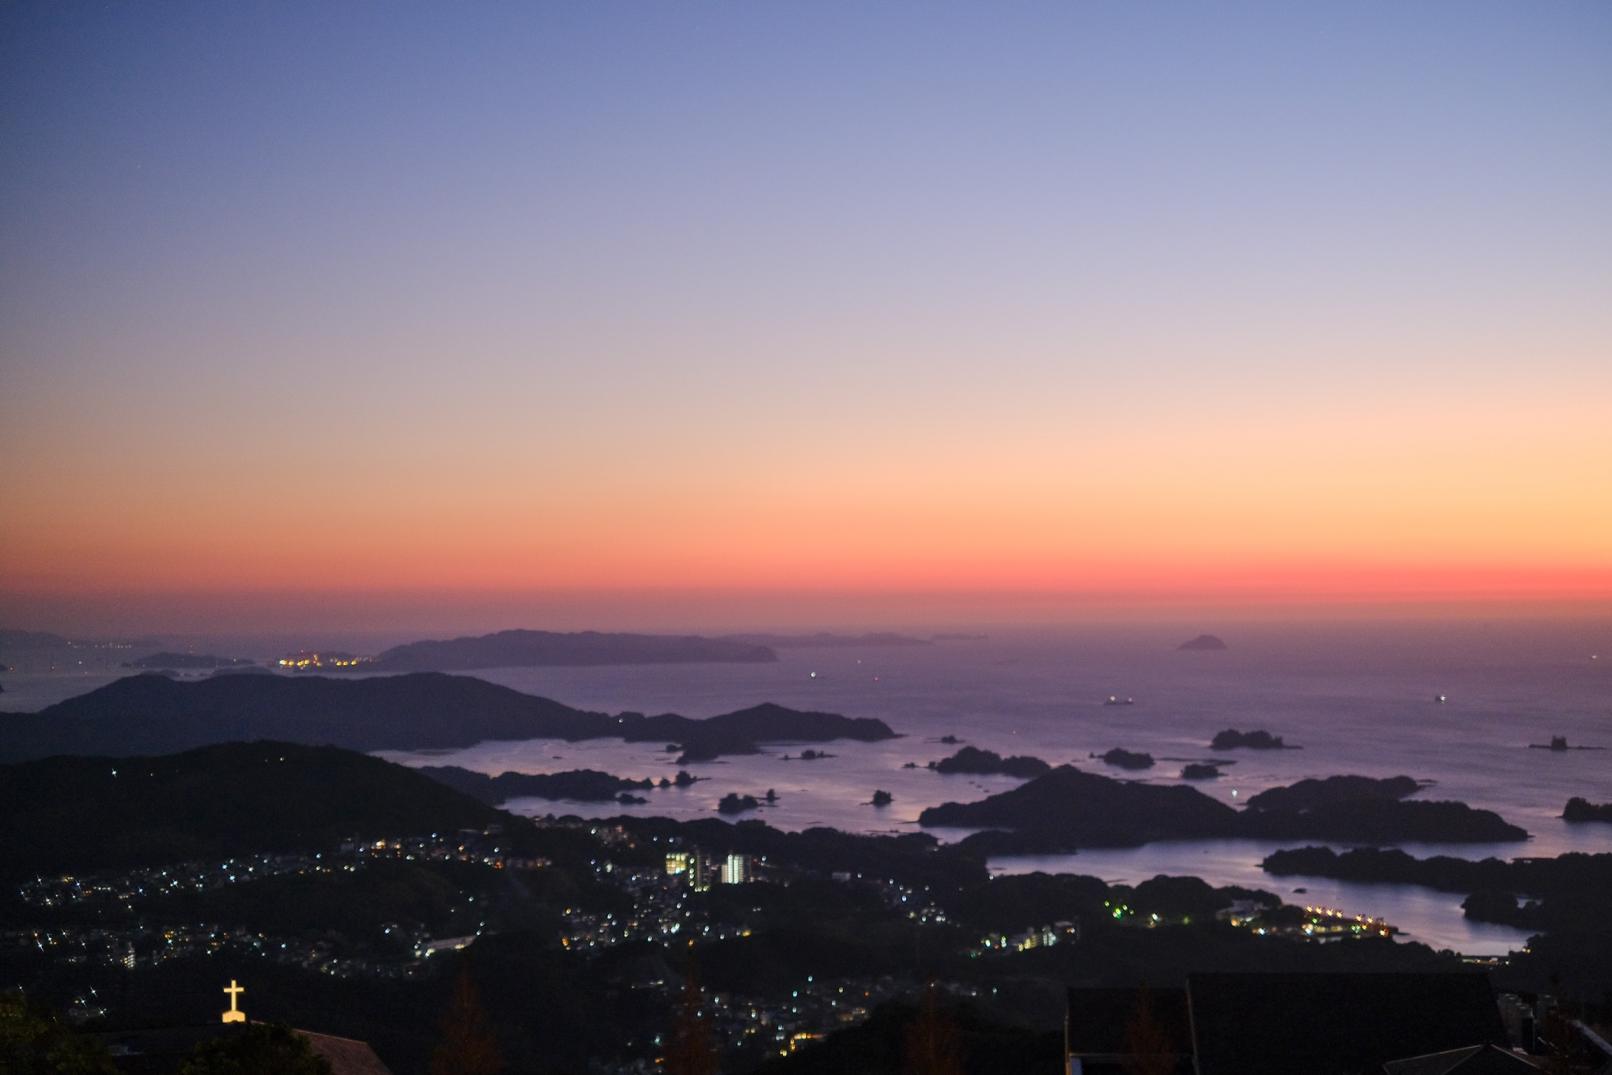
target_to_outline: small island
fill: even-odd
[[[1181,644],[1176,648],[1181,651],[1223,651],[1228,649],[1226,643],[1217,636],[1210,634],[1202,634]]]
[[[993,752],[969,746],[942,760],[930,762],[928,768],[944,774],[959,773],[982,775],[1005,775],[1031,779],[1050,771],[1051,767],[1047,762],[1032,756],[1014,756],[1004,757]]]
[[[1571,822],[1585,822],[1589,821],[1612,822],[1612,803],[1597,804],[1581,797],[1572,797],[1567,802],[1561,816],[1564,820]]]
[[[1107,765],[1130,770],[1139,770],[1151,768],[1156,762],[1150,753],[1129,751],[1122,748],[1113,748],[1099,757]]]
[[[1548,750],[1554,752],[1563,752],[1575,750],[1604,750],[1604,747],[1597,746],[1569,745],[1567,738],[1563,736],[1553,736],[1549,744],[1529,744],[1530,749]]]
[[[1250,812],[1274,811],[1305,812],[1362,800],[1400,800],[1416,792],[1422,785],[1412,777],[1373,778],[1355,775],[1339,775],[1322,779],[1308,778],[1288,786],[1272,788],[1251,797],[1244,806]]]
[[[1226,729],[1217,733],[1210,742],[1211,749],[1219,750],[1242,749],[1299,749],[1297,746],[1289,747],[1282,738],[1263,730],[1254,730],[1243,732],[1233,729]]]
[[[893,795],[889,792],[882,789],[878,789],[872,794],[871,805],[878,807],[886,806],[893,802]]]
[[[758,809],[761,803],[755,796],[736,793],[729,793],[720,800],[717,808],[718,812],[727,815],[737,814]]]
[[[1216,764],[1195,762],[1186,764],[1182,769],[1180,775],[1181,779],[1190,780],[1199,780],[1216,779],[1224,775]]]

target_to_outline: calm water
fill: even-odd
[[[936,742],[943,734],[1001,752],[1109,770],[1087,755],[1118,746],[1150,752],[1161,762],[1141,778],[1173,783],[1183,761],[1210,757],[1208,738],[1224,727],[1268,729],[1304,749],[1272,752],[1232,752],[1226,778],[1195,785],[1205,793],[1231,803],[1274,785],[1340,773],[1402,774],[1437,782],[1424,796],[1456,799],[1499,812],[1534,837],[1519,845],[1406,846],[1416,854],[1555,855],[1568,850],[1612,851],[1612,824],[1565,825],[1557,816],[1570,795],[1612,800],[1612,751],[1563,753],[1527,749],[1553,735],[1612,748],[1612,625],[1601,623],[1430,626],[1196,627],[999,633],[985,640],[921,646],[781,650],[778,664],[497,670],[477,674],[520,690],[586,708],[709,716],[761,701],[882,718],[904,737],[878,744],[813,744],[836,755],[826,761],[785,761],[800,745],[772,747],[772,753],[686,767],[705,780],[690,789],[649,792],[650,805],[630,808],[517,799],[510,808],[538,815],[555,811],[609,817],[626,811],[686,818],[712,816],[717,800],[730,790],[759,794],[775,788],[778,806],[760,812],[765,821],[789,829],[826,825],[857,832],[915,831],[918,812],[935,803],[976,799],[1017,782],[1003,778],[942,776],[921,768],[956,749]],[[1458,897],[1399,887],[1269,877],[1257,867],[1274,845],[1251,841],[1156,845],[1123,851],[993,861],[994,870],[1039,868],[1134,882],[1158,873],[1194,873],[1216,884],[1242,884],[1385,917],[1423,942],[1473,953],[1501,952],[1522,942],[1515,930],[1474,926],[1460,918]],[[676,769],[663,744],[491,742],[439,755],[387,753],[405,764],[450,763],[495,774],[590,767],[626,776],[666,776]],[[28,709],[104,681],[104,677],[11,677],[5,708]],[[1174,645],[1205,628],[1218,631],[1232,648],[1224,652],[1176,652]],[[888,789],[894,805],[878,810],[866,804],[875,788]],[[1133,707],[1103,707],[1108,694],[1134,696]]]

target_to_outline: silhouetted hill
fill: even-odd
[[[573,739],[616,734],[617,721],[603,714],[585,712],[470,677],[425,674],[345,680],[322,677],[226,676],[181,683],[157,675],[135,675],[29,715],[0,715],[0,761],[60,754],[109,755],[166,754],[210,743],[267,739],[340,746],[358,750],[455,748],[483,740],[547,737]]]
[[[1228,648],[1225,642],[1216,636],[1209,634],[1202,634],[1179,645],[1176,649],[1184,651],[1222,651]]]
[[[164,754],[216,742],[272,739],[366,750],[454,749],[490,739],[555,738],[573,740],[604,737],[677,742],[700,757],[756,750],[760,741],[822,741],[838,738],[876,740],[895,736],[882,721],[799,711],[769,704],[701,720],[670,714],[651,717],[630,713],[614,716],[580,710],[471,677],[433,673],[342,679],[315,676],[234,675],[180,683],[158,675],[131,676],[33,714],[0,714],[0,762],[62,754],[115,755]]]
[[[724,754],[756,753],[760,742],[799,741],[821,742],[840,738],[870,742],[897,737],[895,733],[881,720],[810,711],[797,711],[770,702],[702,720],[671,714],[651,716],[629,713],[619,716],[619,731],[611,732],[629,741],[665,741],[681,745],[680,762],[706,761]]]
[[[59,757],[0,767],[0,870],[12,876],[162,863],[222,855],[328,846],[350,835],[407,834],[483,826],[506,815],[407,768],[347,750],[272,742],[223,744],[156,758]]]
[[[459,671],[499,667],[574,666],[710,662],[749,663],[777,661],[776,654],[766,647],[730,639],[595,632],[563,633],[528,630],[508,630],[486,635],[464,637],[448,640],[425,640],[391,648],[361,667],[370,671]]]
[[[29,648],[66,648],[72,643],[64,637],[52,633],[14,629],[0,628],[0,651],[10,648],[20,649]]]

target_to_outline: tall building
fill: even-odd
[[[749,882],[751,870],[749,856],[737,853],[729,853],[721,869],[721,882],[725,884],[743,884]]]

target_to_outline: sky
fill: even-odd
[[[182,630],[207,626],[699,626],[1048,620],[1160,610],[1543,609],[1612,614],[1612,7],[1602,3],[974,3],[66,4],[0,4],[0,623],[49,629]]]

